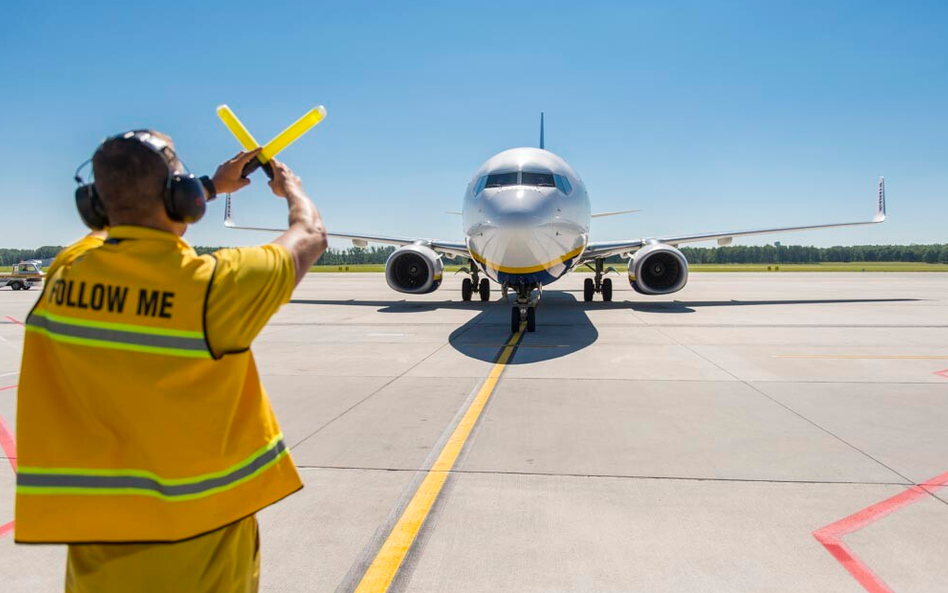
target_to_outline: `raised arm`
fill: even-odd
[[[272,242],[286,248],[293,257],[296,271],[296,283],[299,283],[311,267],[325,251],[328,245],[327,233],[317,208],[304,191],[299,177],[292,172],[286,165],[272,158],[273,178],[269,183],[274,194],[287,200],[289,215],[289,228]]]

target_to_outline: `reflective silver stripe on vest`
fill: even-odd
[[[202,338],[195,338],[142,333],[69,324],[58,322],[41,315],[31,315],[27,320],[27,326],[43,329],[50,333],[64,336],[140,346],[166,348],[193,351],[207,351],[206,341]]]
[[[249,476],[279,458],[286,448],[282,438],[273,446],[245,465],[225,475],[185,484],[167,485],[150,478],[135,476],[105,476],[62,474],[33,474],[21,472],[17,475],[17,487],[105,489],[127,489],[153,492],[169,497],[193,495],[228,486]]]

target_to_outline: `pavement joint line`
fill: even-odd
[[[883,385],[939,385],[939,382],[927,381],[871,381],[867,380],[859,381],[829,380],[781,380],[757,380],[753,383],[762,384],[827,384],[860,385],[868,383]],[[595,381],[628,382],[632,383],[651,382],[661,383],[665,382],[716,383],[730,383],[741,382],[740,379],[693,379],[677,378],[671,379],[649,378],[611,377],[571,377],[565,377],[572,381]],[[562,381],[564,377],[538,377],[525,376],[521,377],[509,377],[507,381]]]
[[[830,359],[853,360],[948,360],[948,356],[934,355],[871,355],[821,354],[774,354],[772,358],[789,359]]]
[[[500,352],[490,372],[444,445],[430,469],[426,471],[420,484],[360,580],[354,593],[383,593],[389,590],[407,556],[411,551],[441,494],[447,480],[482,413],[495,390],[508,362],[513,355],[525,332],[525,323],[521,323],[520,329],[512,334],[506,345]]]
[[[914,482],[908,481],[903,482],[853,481],[800,480],[756,478],[720,478],[716,477],[606,474],[575,473],[563,472],[535,472],[496,470],[465,470],[453,469],[445,473],[452,475],[486,475],[589,479],[603,479],[657,481],[683,481],[733,483],[803,485],[842,485],[865,486],[912,486]],[[414,473],[427,471],[417,469],[350,466],[316,465],[297,465],[297,469],[308,470],[362,471],[386,473]]]
[[[844,536],[859,530],[905,507],[929,496],[937,498],[934,493],[948,485],[948,471],[919,484],[915,484],[902,492],[872,505],[813,532],[814,537],[869,593],[894,593],[887,583],[857,556],[852,551],[842,540]]]
[[[769,328],[794,329],[948,329],[948,324],[930,324],[908,325],[882,324],[752,324],[685,323],[644,323],[640,324],[652,327],[683,328],[745,328],[752,329]],[[266,327],[307,327],[316,326],[339,327],[366,327],[377,328],[380,324],[371,322],[353,322],[349,323],[341,322],[315,321],[317,322],[278,322],[268,323]],[[433,327],[438,326],[457,326],[457,322],[429,322],[425,323],[414,322],[410,323],[392,323],[393,328],[404,325]],[[589,323],[560,323],[554,324],[544,323],[544,327],[585,327]],[[628,324],[603,322],[596,322],[595,327],[610,327],[629,328]],[[508,325],[500,321],[496,322],[481,321],[475,324],[483,327]],[[634,309],[629,311],[635,313]]]
[[[405,370],[400,374],[391,378],[391,379],[362,399],[352,405],[319,427],[311,433],[293,445],[289,447],[290,451],[302,444],[357,407],[379,393],[394,382],[403,377],[412,370],[426,361],[438,352],[442,350],[450,342],[445,342],[419,361]],[[358,375],[361,377],[365,375]]]
[[[878,464],[907,482],[912,482],[909,478],[841,437],[771,396],[756,386],[751,382],[743,379],[697,351],[688,345],[677,340],[657,328],[658,332],[730,376],[767,399],[795,415],[818,429]]]

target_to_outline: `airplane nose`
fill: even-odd
[[[550,193],[539,188],[521,187],[516,187],[495,192],[484,199],[483,214],[496,226],[501,226],[514,229],[522,229],[549,224],[553,217],[553,206]]]

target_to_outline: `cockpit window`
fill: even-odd
[[[572,190],[571,185],[567,178],[561,175],[555,175],[556,187],[565,194],[569,194]]]
[[[522,185],[528,186],[545,187],[555,187],[554,176],[550,173],[540,173],[523,171],[522,174]]]
[[[494,188],[518,185],[518,180],[519,172],[511,172],[507,173],[499,173],[488,175],[485,188]]]

